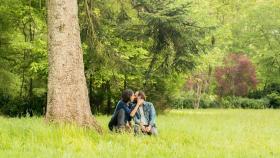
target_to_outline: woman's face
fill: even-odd
[[[134,98],[133,102],[137,103],[138,94],[138,90],[136,93],[135,91]]]

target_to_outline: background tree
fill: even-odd
[[[31,114],[43,114],[46,101],[46,93],[47,71],[47,58],[46,43],[45,39],[46,35],[45,13],[44,15],[45,8],[43,0],[37,1],[30,0],[28,1],[1,1],[0,15],[3,20],[1,22],[0,63],[2,70],[0,77],[5,77],[6,79],[1,82],[1,85],[12,85],[8,88],[6,87],[4,91],[2,91],[3,96],[9,96],[7,102],[2,104],[4,112],[10,115],[26,115],[27,113]]]
[[[240,54],[232,53],[227,56],[224,60],[224,66],[216,68],[215,76],[217,81],[217,90],[219,95],[222,96],[232,95],[233,96],[246,96],[250,90],[256,88],[257,81],[256,76],[255,68],[249,58],[244,55]]]

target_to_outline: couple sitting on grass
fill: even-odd
[[[124,90],[122,94],[122,98],[118,103],[116,107],[113,115],[108,125],[110,130],[113,131],[120,132],[127,131],[131,131],[132,127],[134,130],[134,134],[136,135],[140,134],[157,135],[157,130],[156,126],[155,121],[156,114],[155,109],[152,103],[146,101],[146,97],[144,92],[142,91],[138,91],[134,94],[133,90],[128,89]],[[133,128],[131,122],[132,118],[134,121],[134,126]]]

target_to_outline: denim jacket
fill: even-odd
[[[150,125],[154,127],[155,127],[156,112],[154,107],[152,103],[144,101],[146,102],[143,103],[143,107],[144,115],[148,122],[148,125]],[[134,117],[134,121],[136,125],[137,124],[139,125],[141,120],[141,116],[139,108],[138,109]]]

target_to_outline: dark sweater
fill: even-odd
[[[126,104],[128,103],[126,103],[121,100],[120,100],[117,105],[114,112],[113,117],[115,114],[116,113],[121,109],[124,109],[125,113],[125,122],[130,121],[131,121],[132,118],[131,118],[130,114],[132,110],[132,104],[129,104],[129,106]]]

